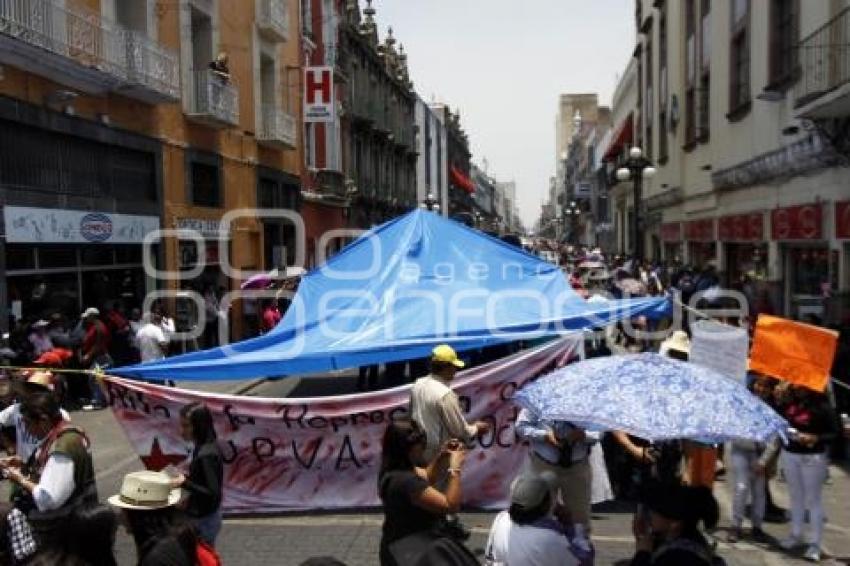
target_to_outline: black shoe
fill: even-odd
[[[760,543],[766,543],[769,541],[769,537],[761,528],[754,527],[751,532],[751,537],[753,541]]]
[[[726,543],[734,544],[738,542],[742,536],[742,532],[740,528],[732,528],[728,533],[726,539]]]

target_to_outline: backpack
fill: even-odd
[[[196,563],[200,566],[222,566],[222,563],[215,549],[202,540],[199,539],[196,548]]]

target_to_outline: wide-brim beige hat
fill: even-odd
[[[166,473],[150,471],[140,471],[127,474],[123,479],[120,493],[112,496],[108,500],[109,504],[116,507],[134,510],[156,510],[176,505],[181,500],[181,491],[170,486],[171,479]]]

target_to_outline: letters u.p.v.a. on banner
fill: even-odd
[[[345,509],[378,506],[377,477],[380,465],[382,436],[390,419],[407,415],[409,386],[365,394],[309,399],[276,399],[204,394],[187,390],[161,387],[107,376],[103,382],[111,408],[145,466],[150,469],[163,469],[170,465],[186,469],[190,457],[189,448],[179,435],[179,409],[190,402],[205,402],[215,415],[215,424],[225,461],[225,512],[250,514],[319,509]],[[464,503],[473,508],[497,508],[506,506],[510,484],[522,465],[526,450],[515,437],[514,424],[519,410],[512,402],[513,393],[521,386],[579,353],[583,339],[570,337],[459,374],[454,385],[469,423],[480,419],[489,422],[491,430],[475,441],[467,456],[463,477]]]

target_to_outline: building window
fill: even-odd
[[[698,138],[700,142],[704,142],[708,141],[710,134],[710,72],[705,72],[701,78],[699,90],[699,125]]]
[[[82,197],[101,202],[105,199],[114,199],[122,203],[149,208],[158,202],[158,192],[156,164],[158,158],[156,154],[70,135],[0,120],[0,186],[40,193],[48,197]]]
[[[316,168],[316,154],[314,134],[315,124],[309,123],[305,123],[304,128],[305,133],[304,140],[304,147],[305,163],[308,168]]]
[[[659,21],[659,130],[658,143],[659,147],[658,156],[660,162],[666,161],[668,157],[668,136],[667,131],[668,109],[668,85],[667,56],[668,44],[667,29],[666,6],[662,6]]]
[[[696,14],[696,0],[685,0],[685,51],[685,68],[685,149],[691,149],[696,144],[696,66],[697,44],[695,20]]]
[[[795,47],[798,41],[799,27],[799,0],[771,0],[770,51],[770,86],[787,86],[795,81],[798,71],[798,55]]]
[[[731,28],[730,67],[730,110],[728,118],[732,120],[738,119],[747,113],[751,103],[750,78],[750,0],[734,0],[733,5]]]
[[[653,54],[653,47],[650,34],[646,44],[646,85],[645,108],[645,122],[646,128],[644,149],[648,159],[653,160],[653,140],[654,110],[653,106],[654,98]]]
[[[191,160],[189,167],[189,176],[191,203],[196,206],[213,207],[217,208],[222,206],[222,195],[220,179],[220,168],[218,164],[209,163],[207,159],[202,160]]]
[[[312,0],[301,0],[302,31],[305,36],[311,39],[313,38],[312,27],[313,29],[312,14]]]
[[[698,140],[705,143],[710,137],[710,92],[711,42],[710,37],[711,33],[710,24],[710,0],[701,0],[699,41],[701,54],[700,61],[699,110]]]

